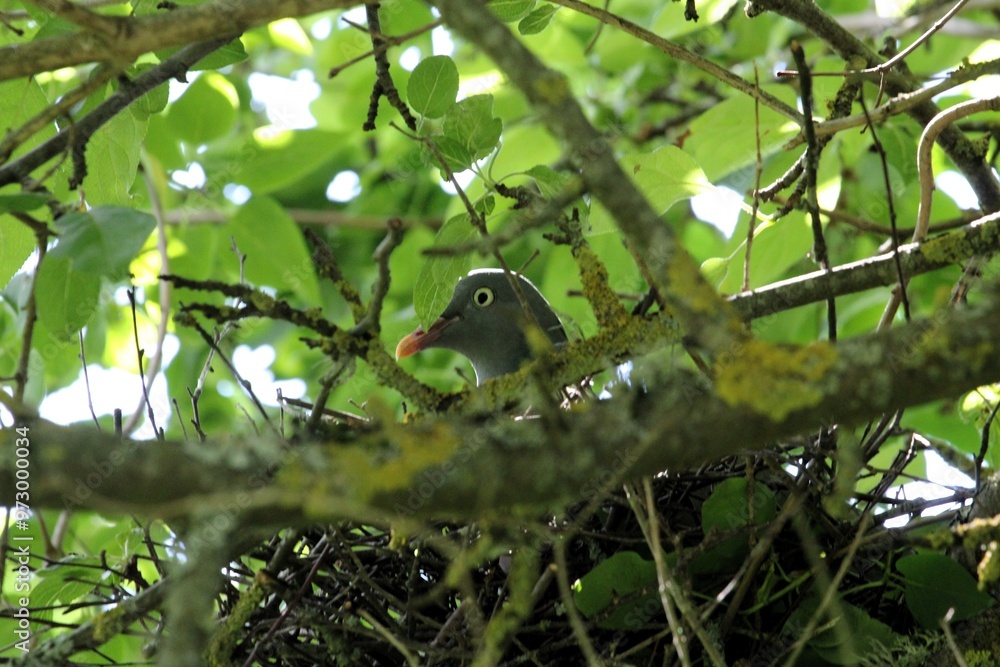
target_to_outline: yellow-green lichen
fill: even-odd
[[[120,607],[116,607],[99,614],[93,621],[93,637],[98,643],[103,643],[115,637],[121,633],[123,629],[123,622],[125,618],[125,611]]]
[[[979,563],[977,570],[980,590],[985,590],[987,586],[1000,580],[1000,541],[992,540],[986,547],[986,551]]]
[[[355,493],[355,500],[367,500],[379,494],[409,488],[420,474],[429,469],[447,463],[463,444],[451,426],[444,422],[438,421],[418,428],[411,426],[389,426],[386,433],[392,444],[392,452],[353,447],[338,453],[336,464],[343,478]]]
[[[275,299],[264,293],[256,290],[250,294],[249,302],[264,313],[270,312],[274,309]]]
[[[719,365],[716,370],[716,390],[720,398],[734,407],[746,407],[766,416],[775,422],[783,421],[792,412],[813,407],[821,401],[824,395],[820,380],[834,365],[838,356],[833,346],[824,342],[803,347],[784,348],[756,340],[750,340],[743,344],[733,358]]]
[[[979,370],[996,352],[996,346],[992,342],[980,341],[973,344],[958,344],[942,327],[931,327],[920,334],[914,346],[912,355],[915,360],[927,360],[944,359],[959,364],[973,372]]]
[[[608,273],[604,264],[589,246],[581,245],[574,249],[574,255],[579,267],[584,295],[592,307],[599,325],[603,328],[616,328],[625,325],[629,318],[629,313],[622,305],[608,283]]]
[[[966,246],[967,233],[963,231],[957,231],[948,235],[929,240],[921,245],[919,250],[921,254],[933,263],[959,263],[965,260],[970,256],[971,252]]]

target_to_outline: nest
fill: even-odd
[[[631,501],[625,491],[613,492],[597,503],[572,508],[563,515],[523,523],[521,530],[481,525],[437,524],[416,535],[395,535],[390,528],[350,523],[280,536],[252,551],[251,558],[267,564],[263,569],[246,560],[232,569],[221,607],[223,616],[230,615],[249,586],[258,586],[266,593],[247,619],[231,657],[234,664],[465,665],[487,652],[504,665],[582,664],[587,653],[628,664],[672,664],[677,648],[656,577],[610,584],[610,603],[588,617],[578,596],[582,588],[605,585],[587,580],[601,564],[626,553],[634,564],[654,561],[634,489]],[[853,508],[838,518],[825,509],[837,476],[819,442],[790,444],[787,451],[726,461],[693,474],[656,476],[646,489],[655,502],[671,584],[690,609],[673,609],[687,633],[697,631],[702,642],[685,637],[692,659],[705,659],[705,640],[730,664],[739,659],[750,665],[780,663],[795,649],[802,611],[844,566],[838,586],[844,601],[900,633],[914,626],[899,590],[884,575],[894,560],[910,551],[908,531],[880,526],[892,516],[918,517],[926,505],[912,502],[901,511],[897,491],[888,491],[914,454],[912,450],[880,474],[875,495],[852,499]],[[720,485],[748,479],[776,504],[767,521],[736,520],[728,530],[705,526],[705,505]],[[524,614],[510,614],[512,587],[509,550],[533,550],[529,604]],[[919,523],[946,523],[956,517],[952,511]],[[518,620],[514,627],[499,620],[502,613]],[[564,559],[565,579],[560,583],[560,559]],[[580,581],[569,596],[565,585]],[[949,500],[964,501],[964,492]]]

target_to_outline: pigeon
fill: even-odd
[[[396,350],[396,358],[401,359],[431,347],[443,348],[458,352],[471,362],[479,386],[490,379],[516,371],[532,358],[532,351],[525,334],[528,318],[504,271],[499,269],[478,269],[460,279],[448,306],[426,331],[419,327],[399,341]],[[534,315],[535,321],[556,348],[567,343],[567,336],[559,319],[545,298],[527,278],[515,272],[514,277]]]

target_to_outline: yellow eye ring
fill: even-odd
[[[485,308],[491,305],[495,299],[495,293],[490,287],[480,287],[473,292],[472,301],[478,307]]]

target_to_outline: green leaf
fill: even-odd
[[[285,18],[273,21],[267,25],[267,32],[275,46],[282,50],[286,50],[297,55],[308,56],[313,53],[313,47],[308,35],[298,21],[292,18]]]
[[[226,233],[232,234],[240,251],[247,255],[246,266],[246,278],[254,284],[272,286],[277,290],[279,297],[292,294],[301,302],[310,305],[318,305],[320,301],[318,284],[312,260],[301,232],[293,220],[277,202],[268,197],[255,196],[243,205],[226,229]]]
[[[635,154],[624,156],[620,161],[621,167],[632,179],[658,214],[663,214],[675,203],[706,191],[710,191],[713,187],[702,170],[691,156],[675,146],[665,146],[650,153]],[[595,202],[591,209],[589,234],[595,235],[617,231],[613,218],[601,202]]]
[[[74,271],[69,258],[56,256],[49,253],[43,260],[39,269],[35,288],[39,319],[58,340],[71,340],[74,335],[83,328],[92,317],[98,306],[101,277],[95,273]]]
[[[981,434],[980,429],[975,422],[963,417],[952,401],[948,400],[923,405],[907,409],[902,418],[902,427],[924,434],[928,434],[945,440],[967,454],[977,455],[981,446]],[[988,415],[993,405],[984,406],[984,415]],[[974,391],[970,396],[979,397]]]
[[[300,182],[335,159],[351,159],[354,149],[344,134],[312,129],[308,130],[280,132],[266,137],[259,137],[240,149],[238,160],[230,166],[231,179],[235,182],[245,185],[257,195],[276,192]]]
[[[445,116],[444,135],[460,142],[472,153],[474,159],[479,159],[491,153],[496,147],[502,131],[503,124],[500,119],[493,117],[493,95],[483,94],[466,98],[449,108]]]
[[[488,217],[492,213],[495,208],[496,202],[495,197],[491,194],[490,194],[475,202],[474,207],[477,213],[484,217]]]
[[[5,287],[9,281],[17,272],[28,258],[35,246],[35,236],[27,226],[20,224],[2,224],[0,228],[0,288]]]
[[[547,4],[534,10],[527,16],[520,20],[518,27],[518,31],[523,35],[531,35],[540,33],[549,25],[553,17],[560,7],[554,4]]]
[[[129,108],[132,113],[140,120],[147,120],[151,115],[159,113],[165,109],[169,99],[169,84],[163,83],[150,90],[132,104]],[[151,69],[154,65],[150,63],[140,63],[134,69],[133,75],[140,74],[147,70]]]
[[[966,620],[993,606],[996,602],[988,594],[979,590],[973,576],[952,558],[939,553],[920,553],[900,558],[896,563],[897,568],[904,578],[904,598],[909,609],[918,622],[927,629],[938,629],[940,622],[950,609],[955,609],[950,622]]]
[[[89,211],[75,211],[60,217],[53,224],[61,236],[49,255],[53,257],[64,258],[71,263],[73,271],[101,275],[117,275],[127,272],[129,263],[135,258],[157,223],[151,215],[129,208],[107,206],[94,208]]]
[[[559,194],[566,184],[571,180],[571,175],[560,173],[545,165],[537,165],[527,170],[526,174],[534,180],[542,196],[546,198],[552,198]]]
[[[597,625],[606,629],[635,630],[647,623],[653,615],[661,612],[662,608],[658,601],[658,584],[655,561],[643,559],[638,553],[631,551],[621,551],[598,564],[573,584],[573,596],[576,606],[585,617],[591,618],[615,606]],[[670,565],[676,561],[676,554],[664,554]],[[647,591],[627,600],[621,599],[643,590]]]
[[[492,0],[487,6],[502,22],[511,22],[518,21],[528,16],[531,12],[535,5],[535,0]]]
[[[414,289],[414,307],[420,324],[426,330],[448,304],[458,281],[470,271],[472,259],[468,253],[456,255],[429,257],[420,269]],[[439,230],[431,247],[438,248],[449,248],[463,243],[476,236],[477,232],[471,223],[468,214],[461,214],[450,218]]]
[[[138,119],[132,113],[119,113],[93,135],[86,148],[87,175],[82,183],[88,202],[93,205],[109,204],[125,206],[132,203],[130,189],[137,173],[141,145],[145,135],[147,123]]]
[[[459,141],[450,137],[440,136],[433,139],[438,152],[443,157],[449,168],[453,173],[458,173],[469,169],[474,160],[472,154],[466,146]],[[440,167],[440,165],[436,155],[428,151],[428,156],[429,162],[435,166]]]
[[[38,580],[32,588],[31,593],[32,605],[39,608],[38,618],[51,620],[56,607],[68,605],[84,597],[94,590],[97,584],[90,580],[102,573],[100,560],[94,557],[76,556],[68,556],[59,562],[37,571]]]
[[[755,127],[755,100],[744,94],[737,94],[713,107],[693,120],[689,127],[690,134],[684,143],[685,148],[701,167],[709,180],[715,183],[724,176],[756,162],[757,154]],[[759,110],[759,130],[762,156],[766,157],[776,152],[784,143],[798,132],[799,128],[793,121],[761,104]],[[765,91],[795,107],[795,94],[786,86],[762,86]]]
[[[48,200],[48,195],[35,193],[15,193],[0,195],[0,212],[25,212],[37,209],[44,205]]]
[[[803,213],[797,212],[776,221],[766,220],[758,223],[755,229],[751,258],[751,288],[767,284],[784,276],[785,272],[806,257],[812,245],[813,237],[810,224]],[[736,249],[724,261],[734,264],[719,284],[720,291],[727,293],[736,293],[742,289],[742,269],[745,256],[745,247],[748,216],[737,225],[733,239],[741,239]]]
[[[246,60],[248,55],[239,37],[201,59],[191,67],[189,71],[201,71],[216,70]],[[155,53],[159,60],[164,60],[178,51],[180,47],[156,51]]]
[[[212,72],[206,72],[199,76],[173,104],[170,108],[167,116],[170,126],[176,134],[184,140],[194,145],[200,145],[227,134],[234,123],[239,105],[239,97],[233,85],[222,75]]]
[[[746,478],[729,478],[718,484],[702,506],[702,528],[706,535],[710,532],[725,533],[751,525],[750,498],[749,486]],[[743,533],[723,539],[711,548],[695,557],[691,564],[691,572],[698,574],[726,572],[736,570],[749,552],[748,542],[749,536]],[[760,525],[773,520],[777,512],[777,501],[771,489],[756,482],[753,488],[753,525]]]
[[[822,616],[820,625],[821,631],[810,639],[808,647],[827,663],[838,665],[856,665],[880,647],[891,650],[902,640],[888,625],[872,617],[865,611],[841,599],[827,607]],[[800,637],[819,606],[819,597],[811,595],[789,616],[781,635],[794,640]]]
[[[728,531],[751,525],[750,496],[748,481],[740,476],[725,480],[717,485],[702,507],[702,529],[706,532],[713,530]],[[760,525],[775,519],[777,508],[776,499],[772,491],[761,483],[755,483],[753,490],[753,525]]]
[[[459,89],[459,72],[454,62],[449,56],[433,56],[420,62],[413,71],[407,84],[407,97],[409,105],[418,113],[427,118],[439,118],[454,104]]]
[[[35,41],[67,35],[76,31],[78,27],[73,23],[57,16],[52,16],[43,23],[33,37],[33,41]]]

